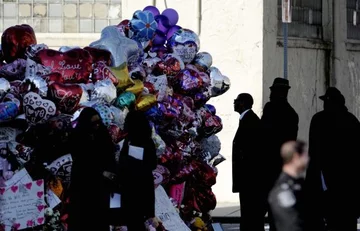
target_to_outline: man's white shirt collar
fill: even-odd
[[[240,114],[240,120],[242,120],[245,115],[250,109],[245,110],[243,113]]]

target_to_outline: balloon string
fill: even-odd
[[[167,9],[168,8],[167,5],[167,0],[164,0],[165,8]]]

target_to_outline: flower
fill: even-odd
[[[53,215],[53,211],[52,208],[48,207],[47,209],[46,207],[45,214],[47,216],[52,216]]]

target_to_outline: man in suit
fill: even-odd
[[[272,189],[282,170],[283,162],[280,153],[281,146],[288,141],[294,141],[297,139],[299,116],[293,108],[288,102],[287,98],[290,87],[287,79],[278,77],[274,79],[273,84],[270,88],[270,101],[266,103],[263,109],[263,114],[261,118],[261,130],[262,140],[261,147],[263,148],[262,153],[266,154],[265,159],[267,164],[264,166],[266,171],[265,178],[265,185],[267,193]],[[271,217],[271,213],[269,213],[270,223],[270,230],[274,231],[275,227]]]
[[[345,105],[345,98],[337,88],[333,87],[329,87],[324,95],[319,98],[324,101],[324,110],[317,113],[312,117],[309,136],[309,149],[310,163],[307,171],[305,188],[307,205],[307,218],[308,230],[320,231],[325,229],[323,222],[325,217],[328,228],[335,231],[357,231],[357,218],[359,214],[359,196],[360,194],[358,184],[360,181],[360,149],[358,143],[360,140],[360,122],[353,114],[349,112]]]
[[[234,110],[240,114],[240,121],[239,126],[233,141],[232,163],[233,165],[233,193],[239,193],[240,198],[241,220],[241,231],[264,231],[264,202],[265,200],[262,188],[263,184],[261,183],[259,178],[261,174],[257,171],[261,169],[259,159],[259,153],[258,148],[259,144],[257,138],[259,134],[260,120],[258,116],[251,110],[253,103],[253,99],[251,95],[246,93],[241,93],[234,101]]]

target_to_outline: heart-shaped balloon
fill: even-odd
[[[75,112],[78,108],[80,103],[84,100],[82,96],[85,95],[81,86],[76,84],[69,84],[53,83],[53,84],[49,86],[48,93],[48,98],[52,100],[60,111],[63,113],[71,114]]]
[[[137,43],[137,42],[122,35],[121,31],[115,26],[107,26],[102,30],[100,39],[91,43],[89,46],[92,47],[109,51],[111,54],[112,66],[117,67],[124,63],[133,63],[137,61],[140,57],[141,51]]]
[[[218,68],[214,67],[210,67],[208,71],[211,80],[211,84],[210,88],[211,92],[211,96],[214,97],[224,94],[230,87],[231,85],[230,79],[226,76],[223,75]]]
[[[199,70],[200,71],[207,71],[209,69],[212,64],[212,56],[207,52],[200,52],[198,53],[197,53],[193,61],[193,63]]]
[[[106,79],[110,79],[116,87],[119,83],[119,81],[117,78],[108,66],[104,61],[100,61],[95,63],[94,62],[93,67],[92,80],[94,83],[98,81]]]
[[[25,115],[26,119],[29,123],[35,125],[33,124],[43,123],[47,121],[50,117],[55,115],[56,111],[56,107],[54,103],[53,102],[49,100],[43,99],[37,94],[33,92],[29,92],[24,96],[23,101],[23,108]]]
[[[15,118],[17,115],[19,111],[19,109],[16,103],[15,102],[7,101],[9,102],[4,102],[0,103],[0,122],[5,122]]]
[[[75,48],[77,49],[72,49],[66,52],[62,52],[54,50],[49,49],[45,49],[40,51],[36,54],[36,58],[45,66],[51,67],[52,72],[58,72],[62,74],[63,82],[66,83],[87,83],[89,79],[89,76],[92,71],[92,58],[89,52],[83,49]]]
[[[8,28],[3,32],[1,40],[1,48],[4,58],[7,63],[10,63],[19,58],[25,59],[25,55],[27,47],[33,44],[37,43],[35,34],[33,29],[31,26],[24,24],[20,25],[16,25]]]
[[[150,94],[148,95],[144,95],[140,96],[136,103],[136,110],[145,111],[152,107],[156,102],[156,96]]]
[[[106,65],[110,66],[111,64],[111,53],[109,51],[87,46],[88,47],[84,47],[84,50],[86,50],[90,53],[91,57],[92,55],[93,63],[99,62],[100,61],[105,62]]]
[[[134,85],[126,89],[127,92],[131,92],[137,96],[142,93],[143,89],[144,89],[144,85],[143,81],[142,81],[138,79],[134,80]]]
[[[168,41],[168,46],[170,49],[170,51],[180,56],[184,63],[190,63],[195,57],[200,48],[200,41],[198,35],[194,32],[188,29],[178,29]]]

